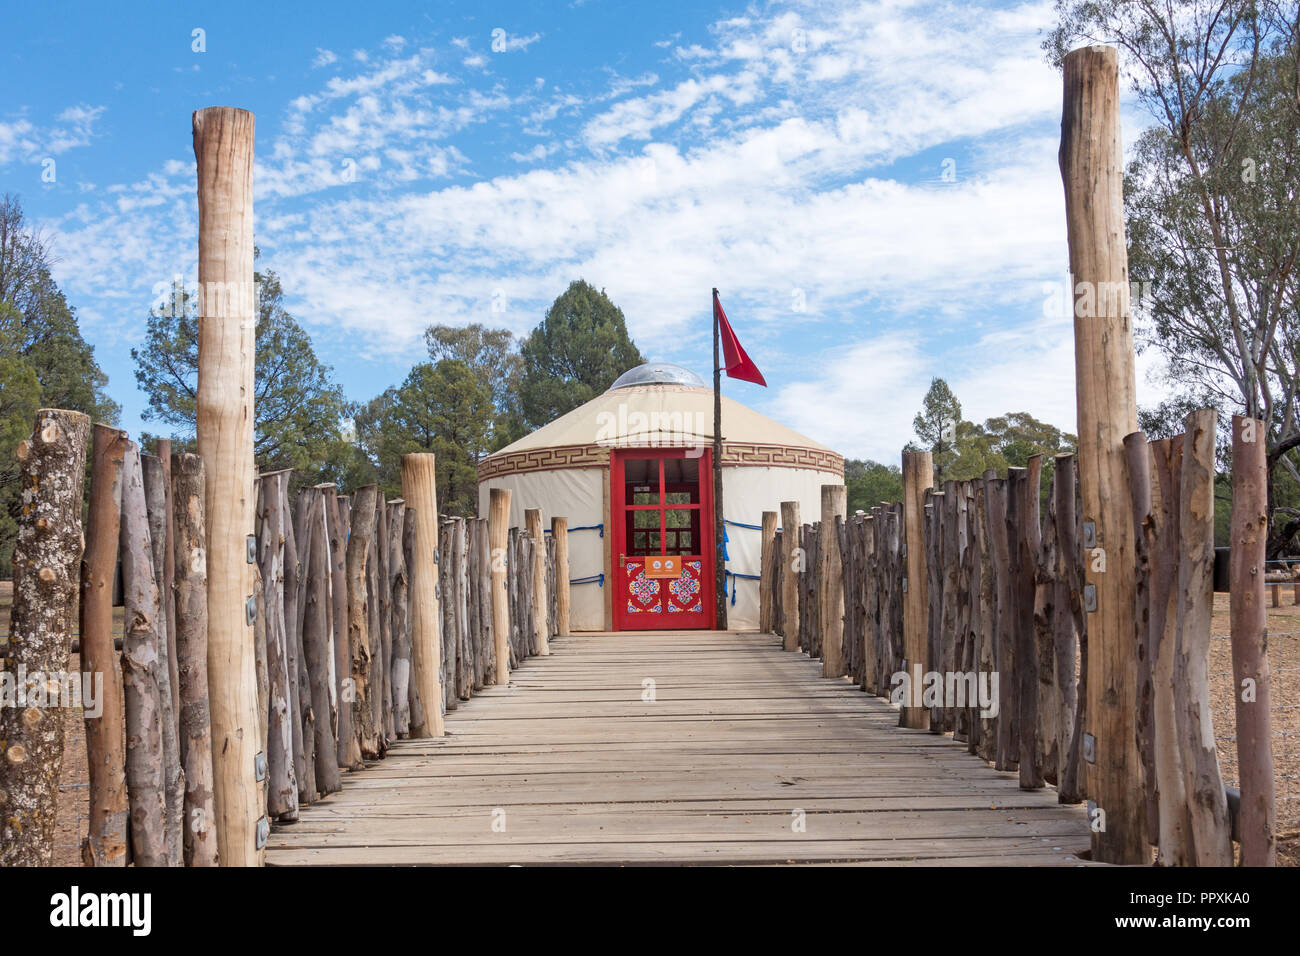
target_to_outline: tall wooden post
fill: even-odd
[[[408,512],[414,508],[415,535],[414,564],[408,568],[412,641],[411,654],[411,684],[422,704],[422,715],[411,709],[410,737],[415,738],[444,736],[444,724],[441,703],[443,696],[440,673],[440,663],[442,658],[439,601],[437,591],[438,568],[435,558],[438,539],[438,520],[436,498],[435,455],[428,453],[415,453],[402,456],[402,489]]]
[[[567,517],[552,517],[552,537],[555,543],[554,553],[556,588],[555,631],[558,636],[567,636],[570,632],[570,572],[569,567]]]
[[[799,579],[798,570],[802,565],[803,558],[799,549],[800,512],[799,501],[782,501],[781,506],[783,565],[781,579],[782,593],[781,597],[783,648],[788,651],[796,651],[799,646]]]
[[[199,286],[201,294],[198,340],[197,445],[206,468],[209,676],[218,846],[221,864],[235,866],[261,865],[263,858],[258,830],[262,801],[257,779],[258,701],[253,626],[245,610],[253,594],[253,576],[246,543],[254,531],[254,418],[255,294],[253,282],[253,179],[254,116],[245,110],[214,106],[193,113],[193,142],[197,165],[199,228]]]
[[[162,567],[155,571],[161,575],[160,594],[166,627],[171,694],[178,735],[180,722],[179,707],[179,682],[176,642],[175,602],[173,588],[175,575],[174,552],[175,532],[171,470],[172,443],[170,439],[160,438],[155,441],[155,454],[161,462],[164,497],[164,534]]]
[[[84,718],[89,786],[89,825],[81,857],[86,865],[114,867],[126,866],[128,804],[125,776],[124,719],[121,695],[122,678],[113,636],[113,582],[119,548],[123,461],[127,445],[127,432],[97,423],[93,430],[93,453],[86,541],[81,567],[80,636],[80,663],[82,672],[102,675],[104,690],[99,716]]]
[[[1242,866],[1276,866],[1276,812],[1270,712],[1271,700],[1264,597],[1265,548],[1267,536],[1267,475],[1265,445],[1265,422],[1234,415],[1233,424],[1231,547],[1229,564],[1231,624],[1238,761],[1241,802],[1239,829]]]
[[[929,668],[927,640],[929,628],[929,592],[925,556],[925,543],[923,522],[926,491],[934,486],[932,453],[922,451],[902,453],[904,533],[907,553],[903,601],[904,619],[904,668],[914,680],[918,665],[922,676]],[[913,686],[912,707],[904,707],[900,714],[900,726],[916,729],[929,729],[929,713],[918,701],[920,687]]]
[[[845,658],[843,649],[844,613],[845,604],[844,595],[843,562],[836,522],[845,518],[847,505],[847,488],[842,483],[821,486],[821,529],[819,553],[820,572],[820,621],[822,632],[823,677],[841,677],[846,673]]]
[[[490,492],[489,517],[489,532],[493,628],[496,657],[496,684],[503,686],[509,683],[510,663],[510,623],[509,600],[506,583],[509,537],[509,517],[511,493],[509,489],[493,488]]]
[[[761,633],[769,634],[774,632],[773,610],[774,606],[773,586],[775,577],[772,554],[778,521],[778,514],[774,511],[763,511],[761,525],[760,592],[760,614],[759,629]]]
[[[1083,512],[1086,585],[1095,589],[1095,611],[1089,618],[1088,698],[1085,755],[1089,754],[1087,792],[1093,801],[1093,858],[1100,862],[1135,864],[1147,862],[1144,805],[1139,754],[1136,742],[1135,556],[1131,512],[1131,491],[1123,450],[1123,437],[1137,430],[1133,338],[1131,325],[1122,185],[1123,166],[1117,53],[1113,47],[1091,46],[1072,51],[1065,57],[1062,132],[1059,160],[1064,185],[1070,266],[1073,288],[1080,485]]]
[[[545,567],[546,553],[540,509],[525,509],[525,527],[534,544],[532,574],[533,599],[532,612],[532,648],[534,655],[547,656],[550,654],[547,630],[546,573]]]

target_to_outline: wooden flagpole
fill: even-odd
[[[720,358],[720,330],[718,314],[718,289],[712,288],[713,319],[714,409],[712,466],[713,488],[713,530],[715,553],[715,627],[720,630],[727,630],[724,530],[721,463],[722,456],[720,380],[722,370]]]

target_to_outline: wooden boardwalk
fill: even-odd
[[[947,737],[897,728],[897,712],[843,680],[821,679],[819,662],[780,649],[778,638],[751,633],[656,632],[631,634],[582,634],[554,640],[551,657],[529,659],[505,688],[489,688],[448,715],[446,739],[397,742],[386,759],[345,778],[344,790],[303,809],[298,823],[275,828],[268,845],[269,865],[433,864],[723,864],[848,863],[878,865],[1075,865],[1089,841],[1084,809],[1057,805],[1054,791],[1021,792],[1014,774],[996,772]]]

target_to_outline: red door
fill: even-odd
[[[611,497],[614,624],[615,630],[713,628],[715,607],[711,453],[706,449],[613,450],[611,465]]]

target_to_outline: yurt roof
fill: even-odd
[[[712,442],[713,392],[698,375],[680,366],[660,362],[641,365],[623,374],[609,390],[489,456],[480,465],[480,478],[493,474],[492,463],[545,449],[589,447],[592,452],[607,452],[608,448],[649,446],[670,447],[696,446]],[[842,458],[826,446],[723,395],[722,400],[723,445],[807,449],[810,462],[831,462],[831,470],[843,471]],[[568,467],[579,466],[579,461],[569,461]],[[593,454],[591,465],[600,459]]]

